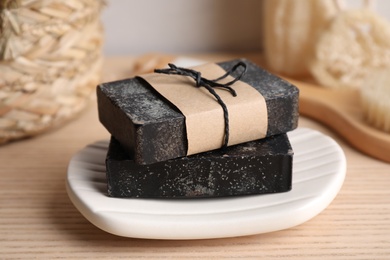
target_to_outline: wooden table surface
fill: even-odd
[[[49,259],[62,258],[78,259],[82,258],[101,259],[136,258],[201,258],[206,259],[225,258],[250,258],[317,259],[321,256],[331,259],[390,259],[390,165],[366,156],[354,150],[322,125],[303,117],[300,118],[299,126],[315,129],[333,137],[344,149],[347,159],[347,175],[342,189],[331,205],[316,217],[305,223],[287,230],[264,234],[233,238],[206,240],[178,241],[148,240],[120,237],[102,231],[86,220],[71,203],[65,189],[65,181],[68,163],[73,154],[92,142],[109,138],[109,133],[98,123],[96,104],[95,100],[81,116],[64,126],[37,137],[0,146],[0,259],[27,258]],[[103,81],[107,81],[130,75],[135,61],[132,57],[106,58]],[[228,56],[205,56],[212,60],[222,60]]]

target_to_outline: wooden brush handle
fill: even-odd
[[[352,146],[358,150],[375,158],[388,162],[390,162],[390,135],[374,128],[366,123],[361,110],[359,92],[350,90],[338,90],[321,87],[313,84],[285,78],[300,89],[300,113],[305,116],[312,118],[326,125],[343,138]]]

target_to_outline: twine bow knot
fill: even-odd
[[[242,78],[246,72],[247,67],[246,63],[240,61],[237,63],[223,75],[213,80],[207,79],[201,76],[201,72],[191,69],[178,67],[171,63],[168,64],[170,68],[164,69],[155,69],[154,72],[159,73],[171,75],[178,75],[191,77],[195,82],[197,87],[204,87],[215,97],[222,108],[224,113],[224,121],[225,127],[224,138],[224,142],[222,148],[223,150],[228,146],[229,138],[229,121],[228,110],[226,105],[221,98],[213,88],[221,88],[229,91],[234,97],[238,95],[235,90],[230,86]],[[219,81],[223,80],[236,71],[236,70],[241,67],[244,69],[239,74],[230,81],[226,83],[220,83]]]

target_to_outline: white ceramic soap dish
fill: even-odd
[[[90,145],[79,152],[72,158],[68,168],[67,181],[67,189],[70,199],[79,211],[92,223],[101,229],[107,232],[121,236],[140,238],[163,239],[200,239],[229,237],[250,235],[286,229],[303,223],[317,215],[329,205],[336,196],[342,186],[346,172],[346,160],[343,151],[334,140],[316,131],[309,129],[298,128],[288,134],[294,151],[293,168],[293,186],[290,192],[274,194],[206,199],[173,200],[167,199],[128,199],[112,198],[107,196],[105,169],[105,158],[109,141],[103,141]]]

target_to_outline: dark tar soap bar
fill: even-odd
[[[139,165],[130,159],[117,140],[112,136],[106,160],[108,191],[109,196],[124,198],[136,197],[149,198],[187,198],[218,197],[285,192],[291,190],[292,180],[292,168],[293,152],[286,134],[282,134],[263,139],[229,147],[225,151],[217,150],[148,165]]]
[[[127,153],[139,164],[149,164],[185,156],[187,151],[187,142],[184,116],[173,106],[143,80],[138,77],[124,80],[102,84],[97,87],[99,119],[106,128],[121,144]],[[298,98],[299,90],[289,83],[271,74],[246,60],[242,60],[247,64],[247,71],[241,79],[259,91],[265,98],[268,114],[268,123],[267,136],[285,133],[296,128],[298,119]],[[217,64],[225,70],[229,69],[239,61],[238,60]]]

